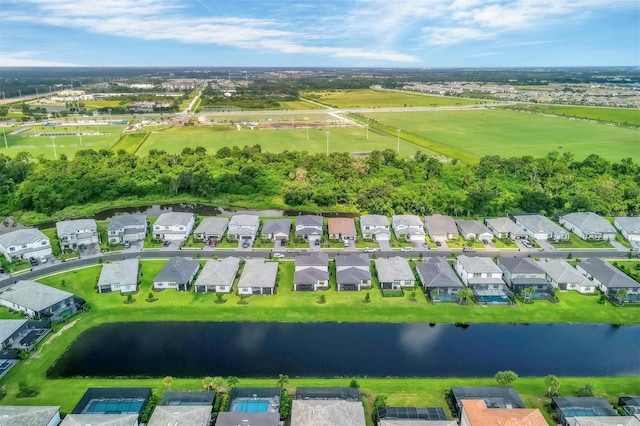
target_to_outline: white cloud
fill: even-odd
[[[45,59],[48,55],[42,52],[26,51],[18,51],[16,52],[0,52],[0,66],[5,67],[65,67],[80,66],[77,64],[71,63],[64,61]]]
[[[476,41],[494,38],[497,34],[494,32],[476,28],[464,27],[451,27],[447,28],[443,27],[426,27],[422,29],[426,43],[435,46],[450,45],[467,41],[472,40]]]

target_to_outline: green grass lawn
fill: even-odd
[[[135,133],[128,133],[122,136],[110,149],[116,153],[121,150],[121,149],[130,154],[135,154],[136,152],[144,142],[150,133],[146,132],[137,132]]]
[[[302,94],[302,98],[308,98],[324,104],[338,108],[360,108],[383,107],[403,107],[426,106],[447,106],[466,105],[485,104],[486,100],[445,97],[417,94],[398,91],[386,90],[362,89],[355,89],[351,90],[342,90],[311,92],[306,92]]]
[[[174,153],[181,152],[184,147],[189,147],[193,149],[200,146],[206,148],[208,153],[214,153],[222,147],[261,145],[263,151],[275,152],[290,151],[307,151],[311,153],[325,153],[327,148],[327,138],[326,131],[329,131],[329,152],[345,152],[383,150],[388,148],[397,149],[397,142],[396,138],[369,132],[369,139],[366,138],[366,129],[357,127],[308,129],[309,142],[307,142],[307,129],[259,130],[235,130],[217,131],[210,127],[197,127],[195,128],[173,128],[157,132],[152,132],[138,151],[138,155],[147,155],[152,148]],[[408,156],[415,153],[418,147],[401,139],[400,144],[401,155]]]
[[[583,248],[591,248],[595,249],[600,248],[612,248],[612,245],[607,241],[586,241],[582,239],[574,233],[569,233],[570,238],[569,241],[565,241],[559,242],[551,241],[551,244],[555,247],[560,249]]]
[[[550,114],[555,114],[563,116],[580,118],[640,126],[640,110],[631,108],[613,108],[589,106],[563,105],[535,104],[519,104],[509,108],[513,108],[527,111]]]
[[[482,156],[498,154],[503,157],[530,155],[536,158],[544,157],[549,151],[572,152],[577,160],[581,160],[592,154],[596,154],[611,161],[616,161],[629,156],[638,146],[638,131],[633,129],[608,126],[604,124],[581,121],[574,121],[559,117],[547,117],[539,115],[500,109],[475,109],[471,110],[388,113],[366,113],[367,117],[378,120],[381,124],[400,128],[425,140],[427,148],[455,158],[461,157],[478,159]]]

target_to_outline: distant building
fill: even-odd
[[[31,257],[39,258],[41,256],[47,256],[52,255],[52,250],[49,238],[39,230],[35,228],[24,228],[0,235],[0,251],[10,263],[15,258],[29,259]]]

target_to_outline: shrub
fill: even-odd
[[[20,382],[19,385],[19,390],[17,394],[16,395],[17,398],[31,398],[36,396],[40,393],[40,389],[36,386],[31,385],[26,383],[27,382]]]

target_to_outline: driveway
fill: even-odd
[[[617,241],[610,241],[610,243],[616,250],[621,251],[628,251],[629,249]]]
[[[387,251],[391,249],[390,245],[390,241],[386,240],[380,240],[375,242],[379,243],[378,244],[381,251]]]
[[[538,239],[536,241],[540,246],[542,250],[547,251],[553,251],[556,249],[555,248],[551,243],[546,240],[542,240]]]

